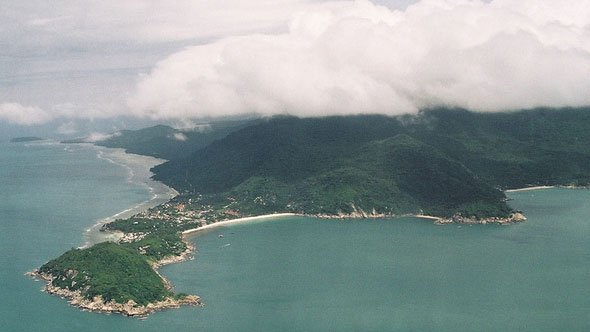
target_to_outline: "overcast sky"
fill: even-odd
[[[130,116],[140,119],[171,120],[250,113],[310,116],[365,113],[401,114],[432,106],[458,106],[480,111],[500,111],[541,106],[590,106],[590,0],[495,0],[491,1],[445,0],[318,1],[304,0],[177,0],[78,1],[4,0],[0,4],[0,125],[37,126],[53,122],[64,133],[75,133],[81,121]]]

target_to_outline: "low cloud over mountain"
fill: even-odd
[[[287,113],[304,116],[363,113],[401,114],[432,106],[458,106],[480,111],[498,111],[541,106],[577,106],[590,104],[590,6],[590,2],[578,0],[542,2],[534,0],[497,0],[489,2],[460,0],[424,0],[402,11],[389,9],[364,0],[325,3],[294,15],[289,24],[289,32],[277,34],[253,34],[227,38],[211,43],[191,47],[170,56],[157,64],[150,74],[142,78],[128,104],[136,115],[157,118],[174,118],[225,115],[256,112],[263,114]]]
[[[133,0],[123,3],[111,1],[81,5],[74,2],[49,3],[35,0],[27,3],[8,0],[0,16],[0,36],[5,41],[0,63],[0,121],[11,124],[34,125],[49,122],[66,123],[77,120],[129,117],[158,120],[186,120],[191,118],[243,114],[290,114],[302,116],[368,113],[399,114],[434,106],[457,106],[479,111],[500,111],[541,106],[553,107],[590,105],[590,3],[585,0],[421,0],[358,0],[354,1],[262,0],[216,2],[197,0],[174,2]]]

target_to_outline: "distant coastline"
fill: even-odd
[[[17,137],[10,139],[10,141],[8,142],[15,143],[23,143],[30,142],[41,141],[45,140],[44,138],[32,136],[27,136],[23,137]]]

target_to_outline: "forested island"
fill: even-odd
[[[571,109],[541,109],[504,113],[476,113],[458,109],[436,109],[423,111],[418,114],[393,117],[369,115],[310,118],[280,117],[213,124],[200,131],[184,131],[162,126],[122,132],[98,144],[166,158],[170,161],[154,168],[154,178],[178,190],[180,194],[169,202],[132,217],[105,225],[104,230],[123,233],[119,243],[99,244],[87,249],[74,249],[42,266],[36,273],[49,281],[49,292],[79,300],[74,304],[90,309],[118,312],[130,315],[150,313],[157,304],[200,304],[198,297],[173,294],[166,282],[155,270],[159,264],[183,260],[192,251],[183,237],[183,232],[224,220],[276,213],[290,213],[330,218],[360,218],[408,215],[428,215],[443,223],[506,223],[522,221],[524,217],[508,205],[504,190],[525,187],[554,185],[587,186],[590,182],[590,108]],[[182,149],[170,148],[181,143]]]

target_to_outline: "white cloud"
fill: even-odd
[[[429,106],[457,106],[482,111],[492,111],[543,106],[571,106],[590,105],[590,4],[585,0],[563,0],[540,3],[536,0],[497,0],[489,2],[474,0],[424,0],[401,11],[381,7],[365,0],[336,2],[309,7],[292,18],[288,32],[280,34],[253,34],[228,38],[207,44],[192,47],[172,55],[157,64],[149,75],[142,77],[128,103],[134,114],[159,119],[227,115],[257,112],[263,114],[287,113],[305,116],[333,114],[369,113],[396,114],[410,112]]]
[[[70,135],[78,132],[77,124],[69,119],[97,119],[115,117],[123,114],[106,110],[100,111],[90,108],[81,108],[73,104],[69,103],[55,105],[48,110],[35,106],[28,106],[13,102],[0,103],[0,121],[5,121],[9,123],[28,126],[44,124],[56,120],[61,119],[66,121],[58,126],[55,133],[66,135]]]
[[[90,143],[94,143],[99,141],[103,141],[113,137],[119,136],[121,134],[117,135],[116,133],[114,134],[109,134],[98,132],[93,132],[84,139],[84,141]]]
[[[185,134],[181,133],[176,133],[171,137],[175,140],[180,141],[186,141],[188,138]]]
[[[313,5],[316,0],[223,0],[219,1],[199,0],[179,0],[172,3],[163,0],[87,1],[70,0],[56,1],[34,0],[3,0],[0,7],[0,101],[16,101],[24,105],[36,105],[49,113],[70,118],[101,118],[125,115],[125,101],[134,86],[138,74],[148,72],[158,60],[187,46],[227,36],[250,34],[254,32],[277,32],[286,30],[288,21],[293,12]]]
[[[76,123],[72,121],[68,121],[70,122],[63,123],[56,128],[56,133],[60,134],[61,135],[72,135],[78,132],[78,129]]]
[[[63,16],[57,16],[59,17],[43,18],[34,18],[27,21],[26,24],[30,26],[37,27],[41,27],[48,26],[57,22],[67,20],[72,18],[73,17]]]
[[[35,125],[44,123],[48,121],[52,118],[50,114],[38,107],[32,106],[24,106],[18,103],[0,103],[0,120],[3,120],[13,124],[22,125]]]
[[[590,105],[590,2],[583,0],[423,0],[402,10],[411,0],[375,0],[390,5],[383,8],[367,1],[263,0],[180,0],[173,3],[162,0],[95,1],[85,2],[69,0],[56,2],[5,0],[0,11],[0,104],[0,120],[32,125],[54,120],[97,119],[129,115],[159,119],[175,119],[248,113],[312,115],[366,113],[398,114],[436,105],[459,106],[484,111],[545,106]]]
[[[80,1],[70,0],[55,2],[39,0],[20,1],[14,0],[6,0],[0,17],[4,18],[4,23],[0,22],[0,27],[5,27],[15,35],[26,34],[28,29],[36,29],[35,40],[50,44],[90,41],[94,43],[118,41],[143,42],[166,42],[179,40],[209,38],[269,29],[275,29],[286,21],[293,11],[300,9],[308,4],[310,0],[224,0],[218,1],[196,0],[178,0],[173,2],[162,0],[135,0],[117,1],[113,0],[95,1]],[[20,40],[19,43],[25,43],[33,40]]]
[[[180,118],[173,121],[170,125],[174,128],[187,132],[191,131],[203,133],[211,130],[211,125],[208,123],[202,123],[194,121],[189,118]]]

